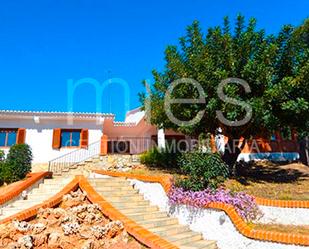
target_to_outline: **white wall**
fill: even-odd
[[[53,131],[54,128],[72,129],[89,129],[89,144],[94,142],[99,141],[102,135],[102,125],[97,124],[95,120],[74,120],[73,125],[69,125],[65,119],[63,120],[57,119],[41,120],[39,124],[34,123],[34,121],[30,119],[17,119],[6,120],[0,119],[0,128],[26,128],[26,138],[25,142],[31,146],[33,154],[33,163],[46,163],[51,160],[55,158],[65,154],[73,150],[76,150],[76,148],[66,148],[58,150],[54,150],[52,147]],[[4,149],[0,147],[1,150],[8,151],[8,149]]]
[[[242,153],[239,155],[237,160],[240,161],[244,161],[246,162],[254,160],[263,160],[263,159],[275,161],[294,161],[299,159],[299,153],[295,152],[269,152],[267,153]]]
[[[171,206],[168,202],[168,198],[164,190],[160,184],[156,183],[148,183],[136,180],[129,180],[131,184],[143,194],[145,199],[150,201],[152,205],[156,205],[159,206],[160,210],[167,212],[173,217],[178,218],[180,224],[189,225],[191,230],[202,233],[204,239],[211,240],[216,240],[218,248],[223,249],[304,249],[309,247],[261,241],[248,238],[238,232],[230,219],[225,213],[224,211],[214,210],[216,209],[196,208],[183,205]]]

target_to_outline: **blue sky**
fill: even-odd
[[[68,111],[67,80],[71,78],[75,81],[86,77],[90,77],[102,83],[109,77],[116,77],[125,80],[130,88],[129,108],[134,108],[139,105],[137,93],[143,90],[141,83],[142,79],[151,79],[151,70],[155,68],[161,70],[164,64],[163,51],[168,44],[177,44],[179,37],[184,34],[185,27],[197,19],[205,30],[210,26],[221,24],[223,16],[227,15],[234,20],[238,12],[248,17],[257,17],[259,27],[265,28],[268,33],[278,32],[281,26],[288,23],[299,25],[309,14],[309,0],[252,0],[248,1],[242,0],[193,0],[189,1],[175,0],[138,1],[74,0],[56,0],[8,1],[0,0],[0,80],[1,88],[0,109],[52,111]],[[124,94],[121,85],[113,84],[105,89],[102,100],[102,111],[116,113],[118,121],[123,119],[125,111]],[[74,99],[74,111],[96,111],[95,91],[91,85],[83,84],[75,90]]]

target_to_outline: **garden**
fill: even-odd
[[[256,201],[256,197],[274,200],[309,200],[309,168],[301,163],[277,163],[264,160],[248,162],[249,163],[240,162],[236,163],[236,174],[234,175],[218,153],[204,152],[197,150],[179,153],[171,153],[164,150],[154,149],[141,155],[141,163],[144,164],[137,169],[132,169],[130,173],[146,175],[163,175],[168,174],[173,175],[173,186],[168,194],[169,201],[171,205],[187,205],[198,208],[202,208],[213,202],[218,202],[233,205],[238,213],[247,223],[251,227],[255,229],[261,228],[268,231],[286,232],[290,232],[309,235],[309,226],[302,224],[278,224],[274,222],[265,223],[260,221],[264,214],[260,207]]]

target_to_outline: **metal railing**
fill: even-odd
[[[61,172],[66,169],[68,169],[73,166],[88,159],[98,155],[100,154],[100,141],[95,141],[97,142],[92,143],[86,148],[80,148],[78,149],[63,155],[50,161],[49,162],[49,171],[52,172]]]

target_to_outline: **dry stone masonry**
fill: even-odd
[[[81,248],[79,249],[123,248],[140,249],[141,245],[131,238],[125,230],[123,224],[119,221],[111,221],[102,214],[100,207],[96,204],[89,203],[85,194],[79,190],[63,197],[63,201],[59,207],[53,208],[40,209],[36,217],[32,220],[28,222],[15,220],[10,223],[1,225],[0,228],[0,248],[21,249],[26,249],[39,248],[64,249]]]

